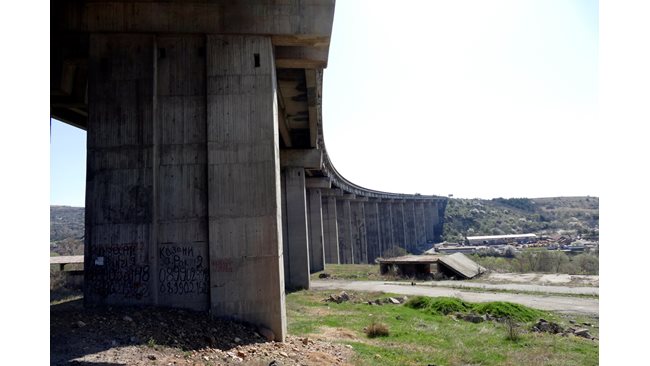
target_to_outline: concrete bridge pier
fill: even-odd
[[[433,200],[428,200],[424,202],[425,225],[425,229],[426,239],[427,243],[435,243],[434,227],[436,223],[435,219],[434,214],[435,205]]]
[[[443,230],[444,218],[444,214],[448,200],[444,199],[436,199],[434,208],[434,218],[435,222],[434,231],[434,240],[437,242],[442,241]]]
[[[380,256],[381,248],[381,233],[379,208],[378,199],[372,199],[365,203],[364,208],[366,227],[368,259],[368,263],[374,263],[375,259]]]
[[[351,214],[350,200],[349,195],[344,195],[337,198],[336,208],[339,244],[339,256],[341,264],[350,264],[354,263],[354,251],[352,241]]]
[[[325,269],[323,234],[323,221],[322,206],[321,189],[317,188],[312,188],[308,190],[309,232],[309,245],[309,258],[310,272],[313,273],[321,271]]]
[[[204,35],[163,35],[96,32],[89,34],[87,149],[88,153],[85,254],[86,285],[84,298],[87,305],[161,305],[211,311],[212,316],[236,318],[271,328],[278,340],[283,340],[286,333],[282,252],[280,248],[280,186],[276,105],[276,78],[271,38],[266,36]],[[192,273],[192,278],[177,279],[173,273]]]
[[[406,244],[405,225],[404,211],[403,204],[402,200],[393,200],[391,208],[392,216],[394,245],[407,250]]]
[[[351,219],[352,237],[351,241],[353,244],[354,264],[368,263],[367,250],[367,238],[364,208],[364,203],[368,198],[355,198],[350,201],[351,213]]]
[[[426,224],[424,208],[424,202],[417,202],[415,205],[416,217],[417,237],[417,241],[418,245],[423,245],[427,243],[426,236]]]
[[[405,236],[406,248],[410,253],[414,253],[416,246],[416,242],[417,238],[415,218],[414,202],[411,200],[406,200],[403,205],[404,209]]]
[[[337,218],[337,212],[336,197],[334,191],[338,191],[339,195],[341,190],[325,189],[322,192],[323,231],[324,238],[324,242],[325,264],[339,264],[339,242]]]
[[[282,174],[283,184],[283,208],[284,252],[285,286],[288,290],[308,289],[310,280],[309,275],[309,241],[307,217],[307,201],[305,183],[305,172],[303,167],[288,166],[283,168]]]
[[[381,238],[382,246],[381,251],[379,255],[383,256],[385,251],[391,248],[395,245],[394,242],[393,235],[392,212],[391,208],[392,204],[387,199],[382,199],[379,205],[379,209],[381,216]]]

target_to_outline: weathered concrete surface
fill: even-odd
[[[309,255],[310,273],[313,273],[324,270],[325,263],[324,258],[323,225],[321,193],[321,189],[308,189],[308,201],[309,223]]]
[[[364,209],[364,203],[357,201],[350,201],[351,215],[351,220],[352,236],[351,241],[353,245],[354,263],[367,263],[368,259],[367,254],[367,246],[366,229]]]
[[[402,248],[407,249],[405,239],[406,241],[405,232],[404,214],[403,203],[400,201],[392,203],[391,207],[393,230],[394,245]]]
[[[403,204],[404,225],[405,237],[406,248],[410,253],[414,253],[417,245],[416,240],[417,235],[416,230],[415,216],[414,203],[412,200],[406,200]]]
[[[343,198],[338,199],[336,204],[339,244],[339,256],[341,264],[350,264],[354,263],[354,255],[352,242],[351,223],[351,217],[350,200]]]
[[[393,233],[392,214],[391,203],[386,202],[382,201],[379,205],[379,209],[381,217],[380,223],[381,229],[381,248],[379,256],[383,256],[385,250],[392,248],[394,245]]]
[[[410,295],[418,295],[434,297],[454,297],[471,302],[505,301],[519,304],[542,310],[591,315],[599,315],[599,301],[595,299],[587,299],[574,296],[570,297],[539,295],[531,295],[466,291],[449,288],[426,286],[408,286],[377,281],[355,281],[333,280],[314,280],[312,284],[312,290],[337,290],[383,292]]]
[[[280,180],[275,70],[271,40],[267,37],[221,36],[207,36],[207,107],[209,236],[210,248],[210,285],[211,311],[214,316],[234,317],[256,324],[264,324],[274,332],[277,340],[283,340],[286,333],[283,266],[280,236],[281,231],[280,210]],[[256,54],[259,64],[253,63]],[[244,58],[251,62],[242,62]]]
[[[426,224],[424,209],[424,202],[417,202],[415,205],[416,222],[417,240],[417,245],[427,244],[426,234],[425,230]]]
[[[379,255],[381,248],[381,239],[380,218],[378,204],[376,201],[372,201],[364,203],[364,209],[366,229],[368,263],[374,263],[374,261]]]
[[[324,196],[322,199],[323,221],[324,246],[325,260],[326,264],[339,264],[339,241],[337,219],[337,212],[336,197],[332,196]]]
[[[309,289],[309,242],[307,212],[307,201],[305,185],[305,175],[304,168],[300,167],[287,167],[283,169],[282,175],[284,180],[285,190],[283,198],[286,202],[286,231],[287,231],[284,256],[285,263],[285,287],[290,290]]]
[[[425,226],[425,231],[426,239],[427,243],[434,243],[435,239],[434,227],[436,222],[435,221],[434,211],[435,207],[434,202],[430,200],[426,200],[424,204]]]

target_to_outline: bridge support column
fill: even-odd
[[[385,200],[379,203],[379,209],[381,216],[380,224],[381,230],[381,248],[379,256],[384,256],[384,252],[394,246],[393,233],[393,229],[391,209],[392,204]]]
[[[423,245],[427,243],[425,230],[426,225],[424,207],[424,202],[418,202],[415,204],[416,220],[416,225],[418,234],[417,241],[418,245]]]
[[[435,241],[434,228],[435,224],[434,213],[434,208],[435,206],[432,200],[428,200],[424,202],[425,224],[425,229],[426,239],[427,243],[434,243]]]
[[[324,196],[322,199],[323,223],[324,244],[325,260],[325,264],[339,264],[339,241],[337,219],[337,212],[336,197],[332,196]]]
[[[352,236],[354,263],[359,264],[368,263],[367,252],[366,228],[364,210],[364,203],[362,202],[354,200],[350,202],[351,212]]]
[[[436,241],[442,241],[442,232],[445,214],[445,209],[447,206],[447,200],[443,199],[436,199],[434,207],[434,217],[435,223],[433,236],[434,236]]]
[[[208,181],[211,309],[214,316],[234,317],[253,323],[266,323],[280,341],[286,333],[282,247],[280,241],[280,183],[278,125],[276,94],[276,81],[273,48],[270,37],[242,36],[209,36],[205,47],[207,59],[207,97]],[[191,51],[201,56],[201,49]],[[200,74],[200,68],[191,70]]]
[[[411,199],[404,202],[404,211],[405,233],[405,238],[407,249],[411,253],[415,253],[416,246],[416,240],[417,232],[416,234],[415,216],[414,203]]]
[[[351,217],[351,213],[350,200],[345,198],[341,198],[337,200],[336,206],[339,246],[339,255],[341,264],[349,264],[354,263],[354,255],[352,242]]]
[[[324,258],[323,227],[323,223],[321,191],[320,189],[308,189],[309,227],[309,232],[310,236],[309,241],[310,246],[309,251],[309,258],[310,272],[313,273],[324,270],[325,263]]]
[[[405,234],[404,213],[403,204],[401,200],[395,200],[391,205],[392,218],[393,226],[393,231],[394,245],[402,248],[406,250]]]
[[[128,34],[99,33],[89,36],[88,123],[88,153],[85,254],[86,284],[84,300],[89,305],[164,305],[212,311],[214,317],[227,316],[270,328],[278,341],[284,340],[286,329],[279,214],[280,196],[275,67],[270,36],[227,36]],[[195,280],[180,281],[164,274],[178,270],[195,271]]]
[[[376,258],[380,255],[381,249],[381,237],[380,218],[378,204],[376,201],[370,201],[365,203],[364,207],[367,237],[368,259],[368,263],[373,264]]]
[[[283,171],[284,191],[283,199],[285,200],[284,206],[285,224],[284,228],[286,232],[284,245],[285,277],[285,286],[287,290],[309,289],[309,244],[307,214],[307,203],[305,183],[305,175],[304,168],[300,167],[285,167]]]

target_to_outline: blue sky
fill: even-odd
[[[599,195],[597,175],[599,160],[592,147],[598,131],[598,2],[583,0],[511,0],[401,1],[365,0],[367,1],[337,1],[328,67],[324,75],[323,115],[325,140],[329,154],[338,171],[351,181],[368,188],[396,192],[447,195],[458,197],[532,197],[570,195]],[[85,161],[85,132],[53,121],[51,144],[51,203],[82,206],[84,201]]]

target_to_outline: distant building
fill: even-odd
[[[502,235],[480,236],[468,236],[466,241],[470,245],[493,245],[514,244],[512,243],[520,244],[524,244],[533,243],[537,241],[537,235],[529,233],[530,234],[518,234]]]

